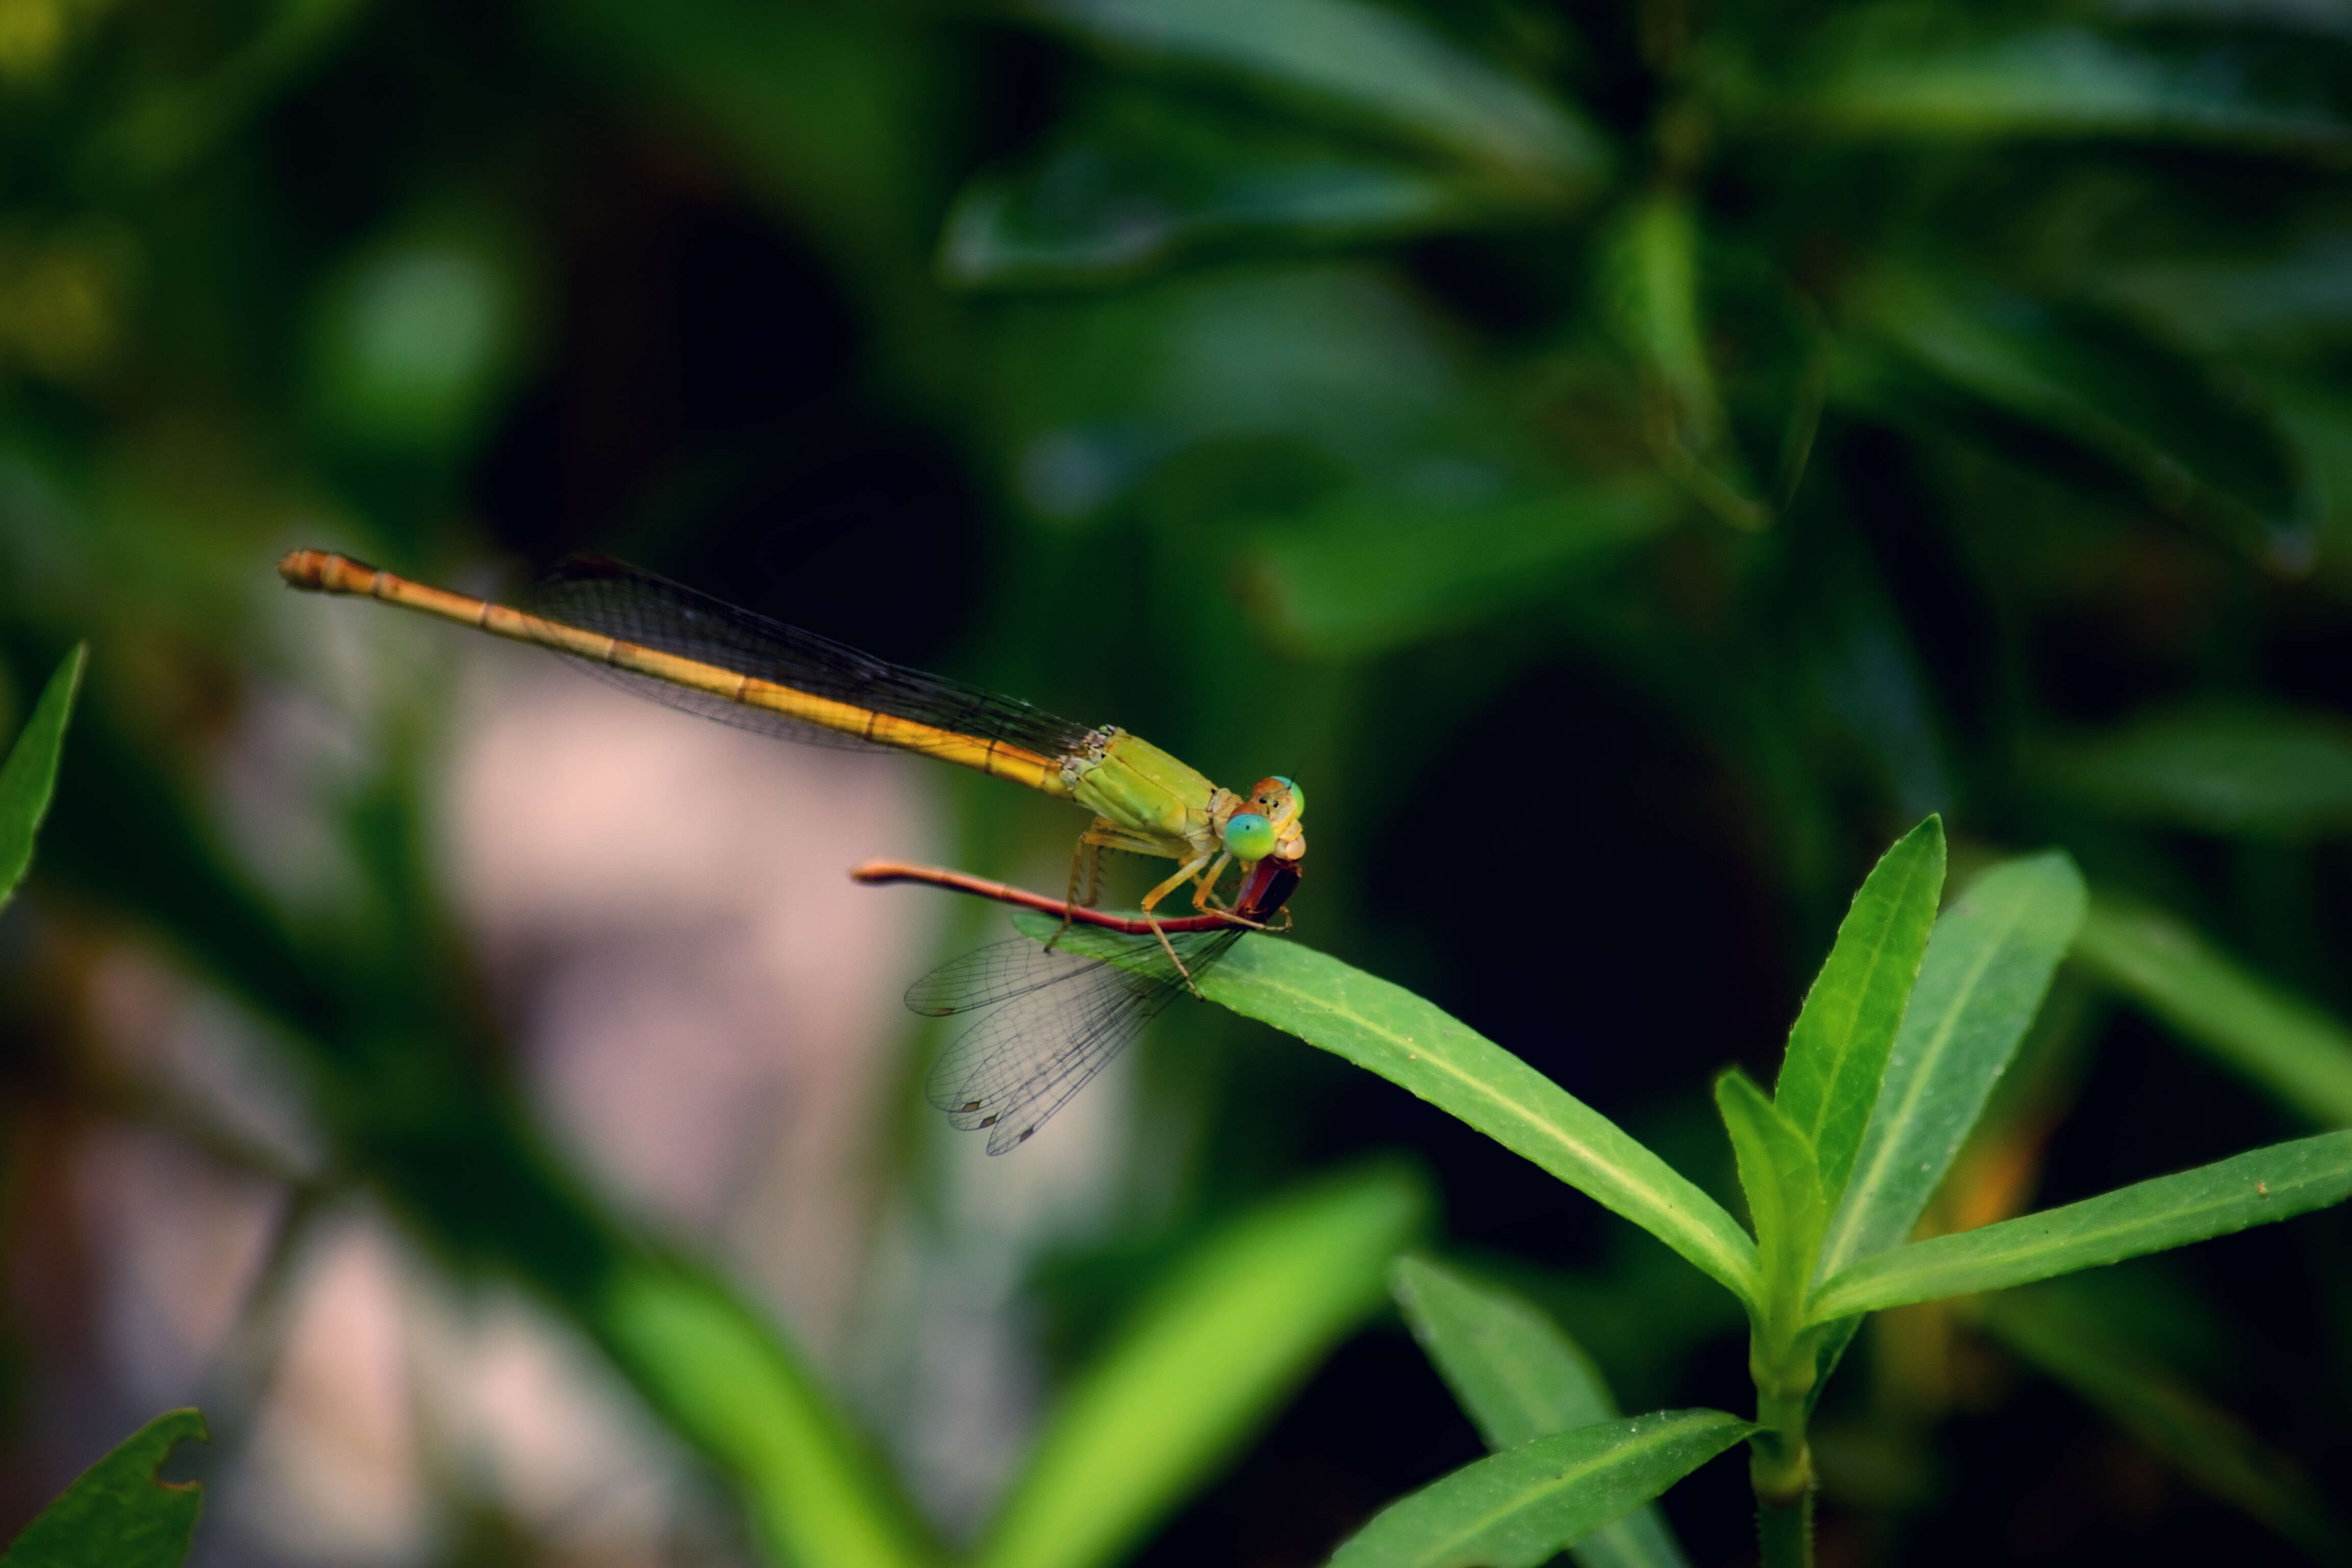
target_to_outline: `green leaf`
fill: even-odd
[[[982,175],[960,195],[942,232],[938,268],[946,282],[967,289],[1090,285],[1125,281],[1193,252],[1254,246],[1322,247],[1470,225],[1508,205],[1467,178],[1187,104],[1178,107],[1141,94],[1122,95],[1066,130],[1042,156],[1016,169]]]
[[[1424,1000],[1400,987],[1292,942],[1251,934],[1200,984],[1206,998],[1287,1033],[1386,1078],[1520,1154],[1656,1237],[1747,1302],[1758,1299],[1754,1244],[1728,1212],[1645,1146],[1521,1061]],[[1075,929],[1061,940],[1063,947],[1115,961],[1128,953],[1122,943],[1094,943]],[[1015,923],[1041,942],[1054,937],[1061,923],[1051,917],[1022,915]]]
[[[759,1533],[779,1561],[850,1568],[913,1568],[935,1557],[870,1457],[792,1352],[739,1300],[690,1271],[635,1260],[615,1272],[592,1310],[590,1321],[650,1402],[737,1480]]]
[[[1670,524],[1676,510],[1672,491],[1652,480],[1561,486],[1542,492],[1466,504],[1414,503],[1389,492],[1350,491],[1310,510],[1294,524],[1260,529],[1244,568],[1244,590],[1276,639],[1302,654],[1320,658],[1364,658],[1549,599],[1565,578],[1603,568]],[[1464,549],[1465,537],[1475,537],[1478,548]]]
[[[1419,1182],[1394,1170],[1376,1170],[1286,1197],[1242,1218],[1211,1238],[1143,1305],[1057,1410],[974,1562],[1008,1568],[1073,1568],[1116,1560],[1185,1495],[1224,1462],[1336,1341],[1380,1304],[1387,1265],[1423,1220],[1428,1200]]]
[[[1843,300],[1850,331],[1842,351],[1838,392],[1891,417],[1943,433],[1962,432],[2014,460],[2021,454],[2015,422],[2039,426],[2111,467],[2160,508],[2201,515],[2243,547],[2308,552],[2307,533],[2318,505],[2293,442],[2246,382],[2180,354],[2117,318],[1912,270],[1887,269],[1853,289]]]
[[[1841,1193],[1856,1154],[1933,929],[1946,870],[1946,844],[1940,816],[1931,815],[1886,851],[1854,896],[1829,956],[1810,988],[1790,1037],[1773,1102],[1812,1147],[1824,1194]]]
[[[1502,1451],[1539,1437],[1618,1417],[1616,1403],[1596,1366],[1550,1316],[1513,1291],[1423,1258],[1399,1258],[1391,1272],[1391,1288],[1413,1333],[1491,1449]],[[1657,1510],[1646,1505],[1570,1545],[1582,1568],[1674,1568],[1685,1561]]]
[[[2352,1031],[2326,1011],[2249,971],[2213,948],[2184,923],[2160,911],[2100,898],[2093,902],[2074,952],[2083,966],[2144,1007],[2176,1031],[2288,1104],[2325,1124],[2352,1126]]]
[[[2098,738],[2050,749],[2038,770],[2053,788],[2120,817],[2210,831],[2293,839],[2352,828],[2352,729],[2324,714],[2202,704],[2152,713]]]
[[[1630,205],[1601,247],[1606,290],[1617,333],[1640,367],[1649,410],[1650,442],[1666,472],[1724,521],[1744,530],[1764,527],[1770,518],[1735,446],[1707,352],[1699,289],[1699,240],[1695,205],[1682,190],[1660,189]]]
[[[1824,1278],[1906,1238],[1973,1127],[2045,996],[2052,976],[2081,924],[2086,896],[2079,873],[2062,851],[2002,862],[1976,879],[1936,923],[1844,1195],[1829,1225],[1818,1268]]]
[[[1127,58],[1167,64],[1234,78],[1321,114],[1477,164],[1568,204],[1589,197],[1605,178],[1607,153],[1598,135],[1570,110],[1533,86],[1469,55],[1396,11],[1349,0],[1027,0],[1028,14]]]
[[[1628,1512],[1755,1431],[1752,1425],[1724,1412],[1685,1409],[1603,1422],[1542,1438],[1475,1462],[1387,1507],[1333,1555],[1329,1568],[1532,1568],[1597,1526]]]
[[[1837,64],[1787,100],[1789,112],[1815,131],[1843,136],[1962,139],[2099,137],[2210,144],[2332,163],[2352,149],[2352,126],[2325,108],[2269,100],[2242,85],[2243,73],[2215,70],[2208,56],[2175,62],[2079,27],[2053,27],[1974,40],[1925,37],[1911,25],[1920,16],[1889,7],[1874,17],[1865,13]]]
[[[1763,1315],[1793,1330],[1801,1312],[1803,1293],[1819,1245],[1826,1208],[1811,1141],[1744,1072],[1733,1068],[1717,1079],[1716,1100],[1735,1151],[1739,1176],[1755,1224],[1767,1305]]]
[[[0,770],[0,909],[7,904],[30,867],[37,833],[53,797],[65,733],[87,658],[87,643],[71,651],[56,669]]]
[[[1815,1293],[1809,1318],[1817,1324],[1861,1311],[2006,1288],[2185,1245],[2325,1207],[2352,1194],[2352,1131],[2337,1131],[2272,1146],[2177,1174],[2146,1181],[2092,1199],[1875,1254],[1833,1276]]]
[[[201,1487],[194,1483],[164,1483],[156,1479],[159,1468],[181,1442],[209,1440],[204,1419],[195,1409],[178,1409],[155,1417],[93,1465],[22,1531],[0,1561],[7,1568],[176,1568],[188,1554],[202,1506]]]
[[[2006,1293],[1986,1301],[1981,1324],[2012,1352],[2072,1387],[2147,1448],[2207,1492],[2249,1513],[2284,1538],[2331,1562],[2352,1556],[2352,1541],[2323,1499],[2298,1477],[2293,1461],[2253,1438],[2238,1422],[2171,1375],[2162,1364],[2122,1342],[2088,1301],[2051,1288]]]

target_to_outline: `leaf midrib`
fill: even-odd
[[[1985,942],[1963,985],[1956,989],[1945,1016],[1920,1057],[1889,1123],[1890,1134],[1880,1141],[1866,1169],[1858,1168],[1850,1174],[1846,1193],[1855,1194],[1873,1193],[1890,1166],[1900,1140],[1893,1130],[1914,1125],[1914,1112],[1927,1091],[1932,1066],[1939,1061],[1967,1013],[1968,1005],[2016,928],[2026,919],[2027,908],[2021,902],[2011,908],[1992,941]],[[1851,1224],[1835,1226],[1822,1254],[1825,1267],[1844,1262],[1840,1256],[1855,1227]],[[1860,1267],[1860,1259],[1844,1265],[1847,1268]]]
[[[1593,1165],[1612,1173],[1626,1191],[1647,1191],[1650,1187],[1615,1162],[1603,1158],[1552,1122],[1533,1114],[1527,1107],[1492,1088],[1444,1056],[1420,1048],[1408,1053],[1473,1089],[1486,1103],[1505,1108],[1514,1119]],[[1752,1243],[1743,1250],[1729,1247],[1703,1215],[1661,1196],[1660,1201],[1669,1212],[1687,1221],[1696,1235],[1711,1244],[1707,1249],[1720,1266],[1716,1277],[1751,1300],[1760,1289]],[[1419,1043],[1360,1015],[1344,1011],[1318,994],[1265,973],[1263,970],[1253,970],[1251,981],[1337,1019],[1344,1020],[1400,1047],[1413,1047]],[[1221,974],[1210,977],[1211,990],[1225,989],[1218,983],[1229,977]],[[1484,1039],[1450,1018],[1473,1037]]]
[[[1512,1515],[1525,1510],[1544,1493],[1573,1484],[1616,1461],[1636,1458],[1695,1427],[1718,1423],[1694,1416],[1667,1423],[1648,1436],[1637,1436],[1534,1484],[1449,1538],[1438,1542],[1433,1550],[1444,1552],[1473,1541]]]
[[[1961,1266],[2032,1261],[2057,1252],[2082,1248],[2140,1229],[2177,1220],[2189,1220],[2243,1203],[2245,1193],[2217,1193],[2195,1202],[2168,1207],[2158,1216],[2125,1217],[2087,1231],[2070,1230],[2056,1238],[2046,1233],[1972,1260],[1956,1245],[1995,1227],[1989,1226],[1914,1244],[1921,1248],[1950,1242]],[[1892,1249],[1854,1265],[1842,1276],[1830,1281],[1816,1300],[1811,1317],[1819,1322],[1866,1309],[1840,1298],[1857,1297],[1865,1304],[1869,1299],[1864,1287],[1915,1271],[1928,1276],[1953,1264],[1935,1258],[1900,1268],[1895,1262],[1904,1249]],[[2268,1200],[2291,1199],[2324,1176],[2317,1173],[2274,1182],[2249,1174],[2247,1183],[2268,1187]],[[1996,1224],[2022,1226],[2037,1216],[2030,1215]],[[2062,1215],[2062,1210],[2044,1211],[2047,1215]]]

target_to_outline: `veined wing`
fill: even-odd
[[[885,661],[828,638],[732,605],[650,573],[602,558],[572,557],[561,563],[527,595],[528,608],[543,618],[841,703],[1057,760],[1085,747],[1091,731],[1025,703]],[[925,750],[903,741],[877,749],[859,736],[608,664],[559,647],[584,669],[642,696],[739,727],[815,744],[853,749]]]
[[[988,1152],[1000,1155],[1025,1141],[1127,1046],[1183,988],[1183,982],[1155,937],[1076,928],[1066,932],[1052,951],[1024,937],[997,943],[950,962],[909,987],[907,1005],[928,1016],[986,1013],[950,1046],[926,1078],[926,1098],[961,1131],[989,1131]],[[1187,971],[1197,977],[1223,957],[1244,932],[1233,928],[1170,936]]]

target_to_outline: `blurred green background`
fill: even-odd
[[[702,1257],[796,1343],[948,1540],[976,1528],[1056,1385],[1191,1239],[1296,1179],[1399,1151],[1430,1179],[1436,1243],[1509,1272],[1583,1338],[1632,1409],[1743,1401],[1745,1341],[1711,1286],[1592,1205],[1386,1085],[1196,1007],[1009,1161],[982,1162],[919,1105],[923,1036],[894,1006],[907,980],[1002,921],[839,881],[863,854],[923,856],[1055,888],[1076,817],[1004,787],[903,764],[751,749],[445,628],[284,593],[274,556],[310,544],[485,593],[570,550],[615,554],[855,645],[1143,733],[1230,784],[1287,773],[1314,801],[1297,936],[1423,993],[1726,1191],[1704,1085],[1728,1060],[1766,1074],[1849,893],[1881,848],[1928,810],[1946,813],[1959,859],[2062,844],[2099,899],[2091,930],[1937,1222],[1971,1226],[2352,1118],[2352,7],[2338,0],[2137,0],[1835,5],[1790,1],[1041,0],[1001,8],[774,0],[449,2],[0,0],[0,733],[73,641],[91,640],[89,684],[30,895],[0,918],[6,1270],[0,1530],[156,1408],[198,1400],[215,1416],[203,1563],[740,1563],[757,1551],[695,1436],[583,1284],[631,1248]],[[2263,1478],[2352,1496],[2352,1227],[2338,1212],[1971,1310],[1890,1314],[1823,1405],[1824,1562],[2300,1561],[2335,1550]],[[1139,1563],[1310,1563],[1386,1500],[1481,1450],[1391,1319],[1350,1336],[1139,1549]],[[1667,1502],[1696,1563],[1753,1560],[1745,1487],[1720,1465]]]

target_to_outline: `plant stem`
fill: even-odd
[[[1812,1494],[1809,1488],[1793,1504],[1786,1506],[1759,1505],[1758,1518],[1761,1568],[1810,1568],[1812,1562]]]
[[[1751,1371],[1758,1386],[1758,1424],[1767,1429],[1751,1439],[1750,1481],[1757,1496],[1761,1568],[1811,1568],[1813,1476],[1806,1431],[1806,1403],[1815,1375],[1811,1342],[1800,1336],[1790,1336],[1772,1354],[1759,1342],[1751,1341]]]

